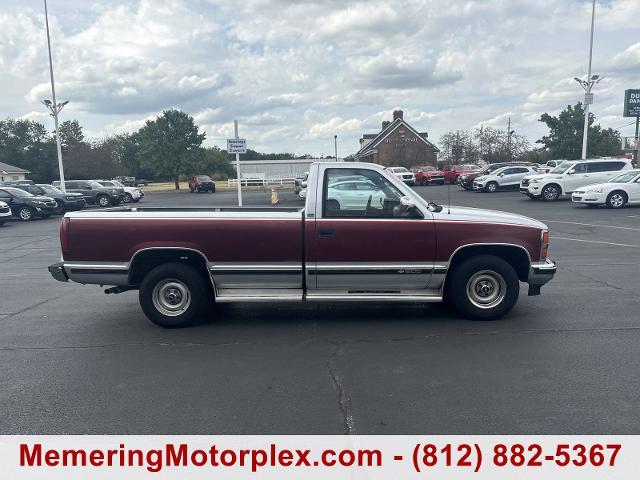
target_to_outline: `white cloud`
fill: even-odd
[[[78,118],[88,131],[99,135],[133,130],[166,108],[182,108],[190,113],[207,134],[207,143],[223,145],[235,118],[252,145],[268,150],[318,154],[332,150],[333,135],[339,135],[341,154],[357,151],[359,134],[377,131],[395,108],[403,108],[407,120],[436,140],[447,130],[486,124],[502,126],[509,114],[517,132],[529,135],[533,143],[545,130],[537,120],[542,112],[555,112],[581,99],[584,92],[571,78],[585,74],[591,1],[523,0],[311,0],[303,3],[286,0],[108,0],[68,0],[49,4],[58,98],[72,102],[63,112],[64,118]],[[22,1],[11,0],[0,15],[0,100],[4,115],[37,119],[51,125],[39,100],[51,97],[41,8],[25,8]],[[598,0],[593,71],[606,77],[595,89],[594,113],[605,123],[618,120],[624,88],[634,88],[640,75],[640,42],[637,26],[640,10],[639,0]]]

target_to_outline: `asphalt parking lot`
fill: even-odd
[[[0,229],[0,412],[0,434],[258,434],[262,433],[293,434],[439,434],[639,434],[640,426],[640,207],[615,210],[581,208],[564,201],[551,204],[531,201],[512,191],[490,194],[467,192],[451,187],[451,204],[505,210],[544,220],[552,231],[551,257],[559,263],[559,272],[539,297],[527,297],[523,287],[518,305],[508,317],[494,322],[467,322],[440,305],[331,304],[257,304],[224,306],[200,324],[189,329],[164,330],[149,323],[139,308],[136,291],[106,296],[99,287],[54,282],[46,267],[59,260],[58,217],[27,223],[11,222]],[[140,205],[234,205],[235,193],[221,191],[215,194],[149,193]],[[445,204],[447,187],[416,187],[424,197]],[[263,205],[269,201],[270,190],[245,193],[246,205]],[[280,195],[283,204],[302,204],[289,191]]]

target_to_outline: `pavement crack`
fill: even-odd
[[[10,318],[28,311],[32,309],[36,308],[58,297],[54,296],[46,299],[37,303],[24,308],[15,312],[12,312],[3,318],[3,320],[6,319]]]
[[[608,282],[581,272],[575,270],[567,267],[562,267],[566,270],[577,275],[581,276],[594,282],[616,290],[622,291],[634,294],[637,294],[637,292],[633,290],[618,286]]]
[[[341,352],[342,348],[342,344],[337,342],[332,342],[334,346],[334,350],[327,361],[327,366],[328,372],[336,389],[338,398],[338,408],[342,418],[345,435],[349,435],[356,434],[352,409],[351,399],[346,392],[342,379],[336,372],[332,365],[332,360],[336,358]]]

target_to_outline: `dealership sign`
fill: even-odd
[[[624,117],[640,117],[640,89],[629,89],[625,91],[624,112]]]
[[[234,138],[232,139],[227,139],[227,152],[230,154],[246,154],[246,139],[240,138]]]

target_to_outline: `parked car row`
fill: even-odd
[[[571,196],[573,202],[590,206],[605,206],[611,208],[621,208],[628,204],[640,204],[640,169],[634,169],[631,159],[619,158],[597,158],[595,159],[567,161],[555,160],[547,163],[546,167],[556,166],[547,173],[540,173],[540,168],[537,164],[516,162],[489,164],[478,172],[460,175],[458,184],[465,189],[492,193],[504,189],[518,189],[524,195],[536,200],[554,201],[564,196]]]
[[[144,197],[144,193],[140,188],[126,186],[116,180],[73,180],[65,182],[65,191],[59,190],[60,182],[55,180],[52,185],[46,184],[36,184],[32,181],[6,182],[0,185],[0,201],[4,206],[0,206],[0,226],[11,216],[27,222],[37,218],[45,218],[55,214],[60,215],[66,212],[79,210],[90,204],[102,207],[116,206],[121,203],[138,202]]]

